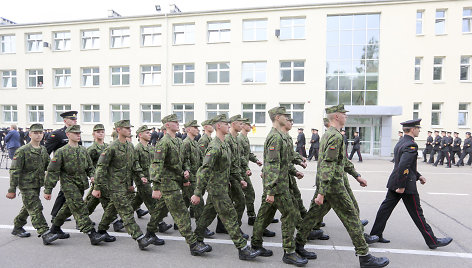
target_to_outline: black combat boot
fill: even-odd
[[[314,252],[310,252],[305,249],[303,245],[297,243],[296,246],[296,250],[295,250],[300,256],[305,258],[308,259],[315,259],[317,258],[317,254]]]
[[[366,219],[362,220],[361,219],[361,223],[364,227],[365,226],[370,222]]]
[[[146,235],[144,236],[151,238],[153,238],[154,242],[152,243],[155,245],[164,245],[165,243],[165,241],[164,240],[157,237],[154,232],[147,231]]]
[[[289,253],[284,252],[283,259],[282,259],[284,263],[288,264],[292,264],[298,266],[303,266],[307,264],[308,263],[308,259],[305,258],[300,256],[297,252]]]
[[[364,233],[364,237],[366,242],[368,243],[366,244],[371,244],[379,241],[379,237],[376,235],[370,235],[366,233]]]
[[[207,238],[212,237],[215,233],[207,228],[206,228],[204,232],[204,237]]]
[[[309,240],[314,240],[319,239],[322,235],[323,237],[324,231],[320,229],[314,229],[316,230],[312,230],[309,234],[307,238]]]
[[[252,248],[257,251],[260,251],[260,256],[267,257],[269,257],[273,255],[273,251],[265,248],[264,247],[260,247],[254,246]]]
[[[99,230],[98,233],[100,234],[104,234],[105,236],[105,237],[104,241],[107,242],[112,242],[116,241],[116,237],[114,236],[109,235],[106,230]]]
[[[137,242],[140,249],[143,250],[148,246],[154,242],[154,239],[155,238],[142,235],[141,237],[137,239]]]
[[[369,254],[365,256],[359,256],[360,267],[362,268],[367,267],[384,267],[388,265],[389,263],[389,259],[385,257],[382,257],[378,258]]]
[[[190,251],[191,255],[196,256],[200,256],[207,252],[211,251],[210,247],[202,242],[195,242],[188,247],[190,247]]]
[[[88,233],[90,240],[90,241],[92,245],[98,245],[98,244],[106,239],[106,235],[105,234],[101,234],[95,231],[97,230],[93,229]]]
[[[242,260],[250,260],[255,258],[261,254],[261,250],[257,250],[247,245],[246,246],[240,249],[238,249],[239,253],[239,259]]]
[[[47,231],[41,235],[43,242],[44,245],[48,245],[59,238],[58,235],[53,233],[49,230]]]
[[[123,219],[118,219],[120,220],[116,220],[113,224],[113,230],[116,232],[118,232],[124,228],[124,224],[122,220]]]
[[[30,237],[31,234],[25,230],[24,229],[23,227],[16,228],[16,227],[12,230],[11,234],[22,238]]]
[[[255,222],[256,218],[256,216],[249,216],[248,219],[248,225],[253,226]]]
[[[60,226],[57,226],[53,224],[50,229],[51,232],[55,234],[57,234],[59,239],[66,239],[70,238],[70,234],[68,233],[64,233],[61,228]]]
[[[163,221],[158,224],[159,232],[163,233],[164,232],[165,232],[171,228],[172,228],[172,225],[171,224],[167,224],[167,223]]]
[[[263,234],[264,237],[273,237],[277,234],[276,233],[271,231],[267,229],[264,229]]]
[[[148,210],[144,210],[140,208],[136,210],[136,215],[137,213],[138,218],[141,218],[149,213],[149,211]]]
[[[274,219],[270,222],[273,223],[278,223],[279,221],[279,219],[273,218]]]
[[[242,230],[241,228],[240,231],[240,232],[243,238],[247,240],[249,239],[249,235],[245,234]]]

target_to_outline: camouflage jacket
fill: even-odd
[[[93,164],[96,169],[98,161],[98,160],[101,154],[108,146],[108,144],[104,143],[105,144],[101,145],[94,141],[92,145],[86,149],[91,158]]]
[[[239,144],[241,149],[240,154],[241,152],[241,172],[245,173],[248,170],[250,170],[248,166],[249,161],[256,163],[258,160],[256,156],[251,152],[249,138],[248,140],[247,136],[240,133],[237,138],[237,140]]]
[[[263,177],[264,195],[273,195],[283,193],[289,191],[289,175],[290,163],[292,159],[292,148],[288,146],[288,136],[275,128],[272,128],[265,141],[264,146],[264,156]]]
[[[120,191],[126,191],[132,183],[134,176],[144,177],[143,170],[137,161],[132,143],[128,142],[122,143],[118,139],[114,141],[102,152],[98,161],[95,177],[95,190],[100,190],[105,187],[109,190]]]
[[[10,187],[7,192],[14,193],[17,187],[21,190],[25,189],[40,188],[44,185],[45,174],[50,160],[45,147],[40,145],[40,148],[34,148],[30,143],[19,148],[15,154],[10,169]]]
[[[135,146],[135,157],[143,171],[144,177],[148,178],[149,180],[149,171],[151,163],[151,159],[154,147],[152,147],[152,145],[143,146],[140,142]],[[141,178],[142,177],[134,176],[134,181],[137,186],[139,185],[143,185],[143,181],[142,183]]]
[[[201,149],[202,153],[202,155],[205,155],[206,150],[208,146],[212,140],[211,136],[209,136],[205,134],[203,134],[201,138],[198,141],[199,148]]]
[[[189,181],[192,182],[196,182],[196,174],[199,168],[202,164],[202,153],[196,141],[191,139],[188,136],[183,142],[181,150],[181,156],[183,163],[183,169],[184,171],[188,170],[190,174]]]
[[[211,142],[204,157],[202,166],[198,169],[197,176],[197,185],[194,194],[201,197],[203,193],[207,190],[209,194],[216,195],[229,194],[229,185],[230,169],[228,168],[231,164],[231,151],[228,144],[218,138],[214,138]]]
[[[290,134],[286,133],[287,137],[288,140],[287,140],[289,148],[292,150],[290,150],[291,152],[292,158],[291,162],[294,164],[299,165],[303,162],[303,157],[293,149],[293,140]]]
[[[231,151],[231,156],[230,177],[230,182],[233,184],[237,184],[246,179],[242,176],[241,169],[241,153],[240,146],[237,140],[237,137],[232,136],[229,132],[225,137],[225,141],[228,145]]]
[[[95,169],[92,163],[92,161],[84,146],[73,147],[67,144],[56,151],[54,156],[51,160],[48,167],[45,182],[45,193],[50,194],[60,178],[61,188],[67,187],[67,184],[75,184],[82,192],[89,187],[88,178],[94,176]]]
[[[173,138],[167,133],[156,146],[150,169],[150,179],[153,183],[152,190],[169,191],[181,190],[183,186],[183,176],[182,161],[180,155],[182,140],[179,138]]]

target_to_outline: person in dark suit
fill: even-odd
[[[466,132],[466,138],[464,141],[461,157],[460,158],[456,165],[457,166],[464,166],[464,160],[467,155],[469,155],[468,161],[467,165],[471,165],[472,161],[472,141],[471,132]]]
[[[20,135],[20,142],[21,146],[25,145],[26,143],[26,136],[24,130],[23,132],[23,128],[19,128],[19,131],[18,131]]]
[[[308,159],[310,162],[312,158],[315,157],[315,161],[319,161],[318,160],[319,149],[320,143],[319,144],[320,138],[317,129],[312,129],[312,136],[310,142],[311,143],[309,151]]]
[[[154,126],[152,129],[152,130],[150,142],[151,145],[154,146],[156,145],[158,138],[158,133],[155,128]]]
[[[450,138],[446,136],[446,131],[442,131],[442,136],[440,145],[439,149],[440,149],[438,157],[433,165],[436,166],[439,164],[442,165],[444,164],[444,160],[445,158],[447,162],[446,164],[446,168],[451,168],[450,153],[450,146],[452,143],[452,137],[450,140]]]
[[[437,152],[439,157],[439,155],[441,140],[442,139],[440,135],[439,137],[439,131],[435,130],[437,131],[434,131],[435,135],[432,151],[430,155],[430,158],[428,163],[432,164],[435,162],[434,160],[434,156]]]
[[[427,163],[426,156],[427,154],[431,154],[433,146],[432,147],[433,141],[432,132],[430,131],[428,131],[428,136],[426,140],[426,145],[424,150],[423,151],[423,162]]]
[[[456,164],[455,157],[456,153],[460,159],[461,153],[461,145],[462,141],[460,137],[458,132],[454,132],[454,138],[451,150],[451,160],[452,164]]]
[[[358,152],[357,153],[359,159],[359,162],[363,162],[362,157],[360,150],[360,141],[359,132],[356,131],[354,134],[353,146],[349,157],[349,160],[352,160],[354,153]]]
[[[296,151],[302,156],[306,158],[307,157],[306,152],[305,146],[306,142],[305,136],[303,132],[303,128],[299,128],[298,131],[299,132],[296,143]]]
[[[421,184],[426,184],[426,179],[417,170],[418,144],[413,140],[419,135],[421,118],[416,120],[411,120],[401,123],[405,134],[404,138],[395,146],[394,153],[395,165],[387,184],[388,190],[386,196],[379,209],[373,226],[370,235],[376,235],[380,237],[379,242],[386,243],[391,242],[384,238],[383,235],[387,222],[393,210],[400,200],[402,200],[410,216],[421,233],[428,247],[432,249],[448,245],[452,240],[452,238],[437,238],[434,234],[430,226],[426,223],[421,206],[416,181],[419,180]]]

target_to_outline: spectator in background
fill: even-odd
[[[13,159],[13,157],[17,149],[21,146],[20,139],[20,135],[18,131],[17,132],[17,127],[16,125],[12,125],[10,130],[5,138],[5,141],[6,147],[8,150],[9,155],[10,159]]]
[[[26,130],[24,134],[25,138],[25,143],[29,143],[31,140],[31,138],[29,136],[29,128],[26,128]]]
[[[155,146],[157,142],[158,138],[158,136],[159,136],[157,131],[156,130],[154,126],[152,129],[150,142],[149,143],[153,146]]]
[[[26,137],[25,138],[25,133],[22,128],[18,128],[18,132],[20,136],[20,142],[21,146],[25,145],[25,141]]]
[[[306,149],[305,147],[306,141],[305,136],[303,132],[304,129],[303,128],[299,128],[298,131],[299,132],[296,143],[296,150],[299,154],[305,158],[307,157],[306,153]]]
[[[354,134],[354,139],[352,145],[352,149],[349,158],[349,160],[352,160],[353,157],[356,152],[357,152],[358,158],[359,158],[359,162],[363,162],[360,150],[360,142],[359,132],[356,131]]]

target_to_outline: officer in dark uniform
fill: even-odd
[[[446,157],[446,168],[451,168],[450,153],[450,146],[452,143],[448,137],[446,135],[446,131],[442,131],[443,136],[442,137],[439,149],[440,147],[439,155],[434,164],[434,166],[437,166],[438,164],[442,165],[444,164],[444,160]]]
[[[62,128],[53,131],[48,137],[45,142],[45,146],[49,155],[54,152],[68,143],[68,139],[65,132],[65,129],[70,126],[77,124],[77,111],[68,111],[59,115],[63,118],[65,126]],[[65,203],[65,198],[64,194],[61,190],[58,194],[51,212],[53,219],[55,218],[58,212]],[[79,145],[82,145],[82,142],[80,140]]]
[[[347,150],[348,146],[348,140],[345,130],[341,130],[341,133],[343,137],[343,141],[345,146],[345,152],[347,158],[348,156]]]
[[[354,137],[352,149],[349,158],[349,160],[352,160],[354,153],[358,152],[357,153],[359,159],[359,162],[363,162],[362,157],[360,150],[360,141],[359,132],[356,131],[354,134]]]
[[[306,152],[305,146],[306,142],[305,136],[303,132],[303,128],[300,128],[298,129],[299,133],[297,137],[296,146],[296,151],[302,156],[306,158],[307,157]]]
[[[319,145],[320,138],[317,129],[312,129],[312,136],[310,142],[311,143],[309,153],[308,159],[310,162],[312,158],[315,157],[315,161],[318,161],[318,157],[319,149],[320,143]]]
[[[152,130],[150,142],[151,145],[154,146],[156,145],[158,139],[158,135],[159,136],[157,131],[156,130],[154,126],[152,129]]]
[[[383,234],[387,221],[398,202],[402,199],[405,206],[412,219],[419,230],[421,232],[428,247],[432,249],[448,245],[452,240],[452,238],[436,238],[430,226],[426,223],[420,203],[420,199],[417,189],[416,181],[419,180],[421,184],[426,184],[426,179],[417,170],[418,144],[413,140],[419,135],[421,118],[416,120],[411,120],[401,123],[405,134],[403,139],[395,145],[394,152],[395,166],[389,178],[387,186],[388,190],[385,199],[382,203],[377,213],[376,219],[372,228],[370,235],[376,235],[380,237],[379,242],[386,243],[391,242],[384,238]]]
[[[439,136],[439,131],[435,130],[437,131],[434,131],[435,135],[432,152],[430,156],[429,162],[427,163],[433,164],[434,162],[434,156],[437,152],[439,157],[440,146],[441,142],[441,136]]]
[[[431,155],[433,147],[432,145],[433,143],[432,131],[428,131],[428,136],[426,141],[426,145],[424,150],[423,153],[423,162],[427,163],[426,156],[428,154],[430,154]]]
[[[454,132],[454,138],[452,147],[451,158],[452,164],[456,164],[455,159],[455,155],[457,154],[460,159],[461,153],[461,145],[462,141],[460,137],[458,132]]]
[[[464,160],[467,155],[469,155],[468,161],[467,164],[468,165],[470,166],[472,162],[472,141],[471,132],[466,132],[466,138],[464,141],[462,152],[460,159],[457,163],[456,166],[464,166]]]

